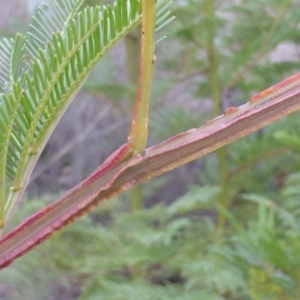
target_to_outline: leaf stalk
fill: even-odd
[[[155,0],[142,0],[142,35],[141,58],[138,85],[138,89],[136,99],[136,104],[134,118],[132,122],[131,129],[128,139],[129,142],[138,153],[142,153],[145,149],[148,137],[149,102],[153,76],[154,54],[153,55],[154,47],[155,14]]]

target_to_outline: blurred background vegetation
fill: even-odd
[[[114,199],[62,231],[0,273],[0,299],[61,299],[164,300],[168,299],[189,300],[300,299],[300,147],[299,112],[179,169],[139,186]],[[219,115],[227,108],[245,103],[256,93],[298,72],[300,65],[300,8],[298,0],[174,0],[172,10],[177,19],[162,31],[169,37],[156,46],[157,59],[152,97],[149,147],[175,134],[201,125],[203,121]],[[56,129],[33,174],[27,195],[17,213],[12,226],[17,224],[87,176],[115,149],[126,140],[133,109],[139,61],[139,30],[132,33],[112,50],[93,72]],[[0,35],[8,37],[24,30],[39,0],[1,0]],[[108,0],[86,0],[84,5],[109,4]]]

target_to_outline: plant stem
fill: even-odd
[[[121,193],[133,186],[163,174],[232,142],[300,109],[300,72],[282,82],[252,97],[250,102],[239,107],[233,112],[228,112],[216,119],[207,121],[202,127],[183,132],[159,144],[145,150],[144,155],[133,155],[132,149],[129,144],[123,145],[116,151],[92,174],[85,180],[67,192],[64,196],[33,215],[19,226],[0,240],[0,269],[9,265],[16,258],[21,256],[48,238],[56,231],[61,229],[85,214],[89,212],[106,200]]]
[[[136,28],[125,37],[126,55],[127,66],[127,70],[130,86],[136,87],[139,77],[139,67],[140,63],[137,58],[140,52],[140,46],[141,38],[139,28]],[[137,185],[132,187],[129,191],[129,197],[130,211],[135,211],[142,208],[143,204],[143,195],[141,185]],[[135,103],[132,99],[135,99],[133,93],[130,93],[130,101],[131,99],[130,107],[133,112]]]
[[[221,114],[223,109],[222,107],[222,103],[221,86],[219,78],[218,69],[218,65],[216,49],[214,41],[215,35],[215,29],[214,20],[215,16],[214,9],[214,0],[207,0],[206,4],[207,30],[208,35],[207,44],[207,54],[209,62],[209,69],[211,90],[213,101],[213,113],[215,117]],[[222,206],[226,207],[228,196],[228,171],[226,155],[226,148],[224,147],[217,151],[218,160],[219,164],[220,182],[222,189],[219,195],[219,202]],[[223,225],[225,220],[223,214],[218,214],[218,220],[217,227],[220,231]]]
[[[148,125],[149,103],[153,74],[154,54],[153,56],[154,45],[155,12],[155,0],[142,0],[142,38],[141,57],[138,87],[136,102],[135,113],[128,139],[132,146],[138,153],[142,153],[144,151],[148,137]]]

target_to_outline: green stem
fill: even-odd
[[[218,67],[217,55],[214,40],[215,34],[214,17],[215,19],[214,8],[214,0],[206,0],[206,11],[208,23],[207,30],[208,34],[207,49],[207,53],[209,62],[211,91],[213,100],[213,113],[215,117],[221,114],[223,109],[222,104],[221,85],[219,80]],[[226,155],[226,148],[224,147],[217,151],[218,160],[219,164],[220,182],[222,189],[219,196],[219,201],[222,206],[226,207],[228,196],[228,169]],[[217,226],[219,230],[222,228],[225,220],[223,214],[218,214],[218,222]]]
[[[139,77],[139,67],[140,63],[137,58],[140,52],[140,45],[141,39],[139,27],[128,34],[125,38],[126,53],[127,69],[128,76],[131,87],[136,87]],[[130,209],[132,212],[141,209],[143,205],[143,195],[141,185],[137,185],[132,187],[129,191],[129,199]],[[130,106],[133,112],[134,110],[134,106],[135,102],[131,100],[134,99],[134,94],[130,92],[130,98],[131,104]]]
[[[142,0],[142,36],[141,59],[137,94],[136,101],[135,113],[130,133],[128,139],[135,150],[139,153],[143,152],[147,143],[148,135],[149,102],[151,90],[153,74],[153,69],[154,57],[153,53],[154,47],[155,12],[155,0]]]

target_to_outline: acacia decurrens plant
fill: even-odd
[[[141,59],[135,112],[127,143],[118,149],[85,180],[73,188],[55,202],[38,212],[0,240],[0,267],[3,268],[50,236],[54,232],[90,211],[107,199],[137,184],[176,168],[271,123],[284,116],[300,108],[300,75],[298,74],[253,97],[247,104],[236,108],[230,108],[221,116],[207,122],[199,128],[184,132],[150,148],[145,149],[148,135],[148,108],[155,60],[154,49],[154,32],[170,21],[168,8],[171,0],[117,0],[114,6],[86,8],[78,13],[82,0],[55,0],[41,6],[33,18],[26,35],[19,34],[13,39],[1,39],[0,44],[0,218],[0,227],[4,230],[20,200],[28,183],[30,175],[45,145],[59,120],[95,65],[112,46],[142,22],[141,34],[142,38]]]

